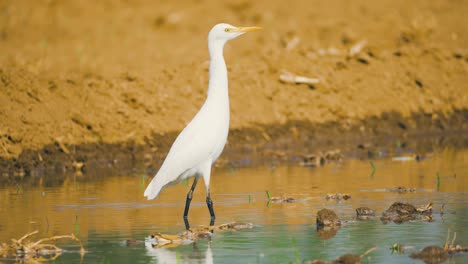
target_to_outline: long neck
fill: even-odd
[[[227,68],[224,59],[223,55],[223,51],[224,43],[220,42],[209,42],[210,63],[209,76],[209,80],[207,100],[213,100],[229,105],[228,88],[228,83]]]

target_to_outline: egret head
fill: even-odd
[[[228,41],[248,32],[255,31],[262,29],[263,28],[257,27],[236,27],[229,24],[223,23],[221,23],[214,26],[209,33],[208,38],[209,42],[218,43],[222,44],[223,45]]]

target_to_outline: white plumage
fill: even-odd
[[[175,183],[183,180],[189,177],[195,176],[196,178],[191,190],[187,196],[186,207],[184,215],[186,219],[193,190],[199,177],[203,176],[207,193],[207,202],[213,221],[214,219],[214,214],[210,197],[209,188],[211,169],[212,165],[220,155],[226,143],[229,129],[229,103],[227,70],[223,55],[223,48],[226,42],[250,31],[260,30],[260,27],[237,27],[227,24],[217,24],[210,31],[208,37],[208,44],[210,56],[210,67],[208,91],[206,100],[200,110],[179,135],[173,144],[167,156],[160,169],[148,186],[143,195],[149,199],[154,199],[164,187],[171,183]]]

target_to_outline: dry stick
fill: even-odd
[[[440,211],[440,215],[443,216],[444,212],[444,208],[446,203],[442,204]]]
[[[446,250],[448,247],[448,242],[450,238],[450,229],[448,229],[448,232],[446,240],[444,247]]]
[[[58,253],[63,251],[62,249],[53,244],[41,244],[37,245],[31,246],[31,249],[37,252],[38,251],[43,250],[48,252],[46,253]]]
[[[454,236],[452,241],[450,247],[453,247],[454,244],[456,239],[457,234],[458,233],[454,232]]]
[[[13,242],[20,244],[22,244],[22,241],[28,237],[38,233],[40,231],[36,230],[32,232],[25,235],[18,240],[16,240],[12,239]]]
[[[62,239],[70,239],[76,241],[80,244],[80,254],[84,254],[85,252],[84,248],[81,241],[73,234],[70,235],[56,236],[54,236],[49,238],[45,238],[40,240],[36,242],[31,245],[33,247],[38,245],[46,241],[50,241]]]
[[[361,255],[360,254],[360,258],[361,258],[369,254],[373,251],[377,249],[379,247],[376,246],[372,248],[371,248]]]

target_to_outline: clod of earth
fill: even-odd
[[[227,230],[234,230],[236,231],[244,229],[249,229],[253,228],[253,223],[246,223],[232,222],[216,226],[210,226],[208,227],[202,226],[183,231],[177,235],[155,233],[150,236],[150,240],[152,247],[176,247],[180,245],[192,243],[200,239],[208,239],[212,237],[213,231],[218,230],[226,231]]]
[[[326,197],[327,200],[346,200],[351,199],[351,195],[347,194],[337,193],[333,194],[327,194]]]
[[[339,258],[334,261],[333,262],[333,263],[346,264],[360,264],[361,262],[361,257],[357,255],[351,254],[346,254],[339,257]]]
[[[405,222],[414,220],[418,220],[433,221],[432,210],[432,202],[426,205],[419,208],[417,208],[412,205],[408,203],[394,202],[382,215],[381,220],[384,224],[391,221],[398,224]]]
[[[403,193],[415,192],[416,191],[415,188],[409,188],[401,186],[398,186],[398,187],[386,189],[386,191],[390,192]]]
[[[21,258],[25,262],[37,262],[52,261],[59,257],[63,251],[63,250],[54,244],[51,243],[51,241],[62,240],[66,239],[75,241],[80,244],[80,254],[83,256],[85,252],[84,248],[80,240],[73,234],[70,235],[54,236],[48,238],[44,238],[34,242],[26,240],[29,237],[34,235],[38,233],[38,230],[32,232],[25,235],[18,240],[12,239],[12,244],[2,243],[0,245],[0,255],[7,257],[17,257]]]
[[[362,220],[367,220],[372,218],[376,215],[375,214],[374,210],[371,209],[367,207],[360,207],[356,209],[356,213],[357,219]]]
[[[339,257],[335,260],[330,261],[318,260],[309,261],[308,264],[360,264],[361,262],[361,258],[369,254],[376,249],[377,249],[377,247],[373,247],[365,252],[364,254],[360,255],[350,254],[346,254]]]
[[[424,248],[421,252],[411,254],[410,257],[413,258],[420,259],[426,263],[440,263],[444,261],[448,258],[448,254],[444,248],[437,246],[429,246]]]
[[[324,208],[317,212],[317,216],[316,223],[318,228],[325,226],[339,226],[341,225],[341,221],[340,220],[334,211]]]

